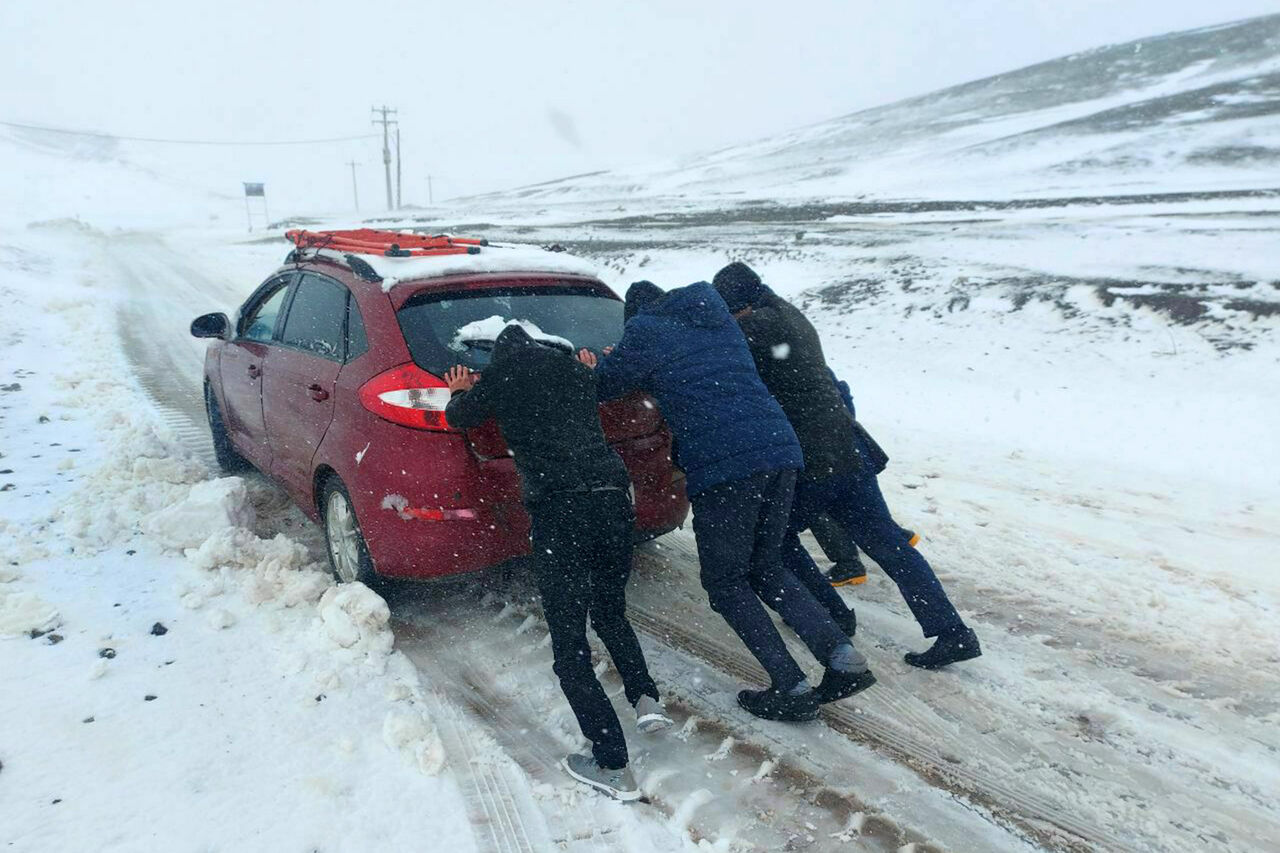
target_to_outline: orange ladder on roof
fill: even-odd
[[[329,249],[345,253],[402,257],[415,257],[472,254],[478,254],[483,246],[488,246],[488,240],[440,235],[432,236],[365,228],[314,232],[300,229],[288,230],[285,236],[299,248]]]

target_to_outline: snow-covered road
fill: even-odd
[[[737,710],[732,693],[753,666],[702,597],[689,533],[678,532],[640,549],[630,599],[659,680],[674,696],[680,734],[635,744],[648,805],[629,810],[577,792],[556,774],[553,759],[578,741],[556,686],[540,617],[522,580],[493,573],[424,588],[393,603],[395,645],[415,666],[478,849],[674,849],[697,841],[722,847],[892,849],[910,843],[956,850],[1062,848],[1266,850],[1280,834],[1280,812],[1266,791],[1280,788],[1276,663],[1280,663],[1274,554],[1280,541],[1280,507],[1271,470],[1275,447],[1232,447],[1233,419],[1248,443],[1277,408],[1275,318],[1231,319],[1206,330],[1177,325],[1147,308],[1108,308],[1073,291],[1083,273],[1069,256],[1029,285],[1029,246],[1051,246],[1073,222],[1065,215],[1047,224],[1015,218],[954,238],[952,222],[837,223],[815,243],[761,249],[760,227],[723,225],[685,245],[666,233],[645,248],[643,228],[538,224],[537,236],[589,234],[612,285],[647,276],[668,286],[709,276],[729,252],[751,251],[751,260],[814,315],[836,369],[853,380],[863,418],[896,458],[882,481],[902,521],[924,533],[924,550],[984,643],[984,658],[939,674],[910,670],[900,653],[924,645],[894,586],[879,573],[845,597],[859,607],[859,641],[881,682],[842,705],[830,723],[791,728],[761,724]],[[125,355],[137,377],[136,408],[164,425],[196,461],[205,452],[199,384],[202,346],[185,332],[196,313],[230,309],[279,263],[284,245],[178,233],[43,237],[35,251],[61,245],[110,297],[115,338],[92,339]],[[1196,238],[1206,217],[1230,232],[1233,219],[1202,211],[1179,238],[1143,210],[1130,217],[1081,217],[1073,227],[1107,252],[1127,238],[1138,256]],[[254,476],[247,491],[259,537],[283,532],[318,557],[316,530],[269,485]],[[1210,272],[1217,277],[1259,275],[1252,232],[1242,227],[1234,238],[1241,251]],[[1010,277],[1049,294],[1009,308]],[[1135,273],[1114,259],[1113,279],[1135,282]],[[40,534],[62,542],[56,523]],[[1224,336],[1248,343],[1223,350]]]
[[[1126,846],[1169,837],[1263,847],[1280,830],[1280,818],[1264,793],[1280,783],[1276,762],[1274,679],[1263,674],[1275,656],[1272,585],[1249,589],[1274,505],[1249,510],[1224,503],[1205,516],[1201,499],[1160,487],[1168,472],[1153,471],[1144,487],[1118,488],[1097,470],[1063,470],[1054,453],[978,464],[960,435],[886,475],[886,488],[901,513],[926,532],[926,547],[959,606],[983,636],[988,655],[980,663],[939,674],[916,673],[901,662],[900,653],[921,643],[894,587],[880,575],[848,597],[859,605],[862,639],[882,683],[848,705],[867,721],[853,736],[875,753],[841,742],[850,775],[841,784],[830,767],[808,770],[835,788],[857,792],[863,807],[925,832],[925,837],[962,850],[976,842],[944,805],[932,816],[918,787],[902,797],[901,769],[883,758],[911,761],[915,777],[989,807],[999,821],[1027,828],[1057,822],[1063,838]],[[649,626],[676,625],[745,660],[723,623],[706,609],[687,531],[643,549],[630,601]],[[152,340],[162,340],[198,293],[235,303],[235,285],[214,290],[205,261],[184,257],[153,238],[141,238],[122,253],[148,298]],[[680,695],[701,715],[742,716],[729,700],[735,680],[721,677],[712,689]],[[1094,329],[1068,329],[1080,338],[1060,347],[1067,353],[1087,342],[1109,362],[1141,351]],[[818,311],[836,365],[850,360],[837,341],[849,321]],[[1111,370],[1120,393],[1159,399],[1168,391],[1157,382],[1145,386]],[[468,661],[474,672],[503,670],[502,644]],[[1103,223],[1081,223],[1094,240],[1115,239],[1116,217],[1094,217]],[[938,254],[938,226],[915,225],[915,242]],[[535,666],[543,705],[555,698],[549,666]],[[706,805],[709,837],[728,837],[715,808]],[[657,655],[675,673],[694,647]],[[1017,234],[1025,244],[1062,230],[1056,219],[1046,231]],[[968,323],[934,331],[934,336],[966,335]],[[1242,566],[1195,565],[1229,554]],[[785,737],[766,747],[772,754],[799,746]],[[1196,353],[1200,370],[1230,370]],[[1055,356],[1039,346],[1042,376]],[[171,354],[192,343],[174,338],[163,350]],[[657,265],[687,263],[676,250]],[[505,694],[511,702],[528,701],[524,689]],[[1074,419],[1086,428],[1094,412],[1082,411]],[[163,307],[156,290],[163,287],[172,310]],[[913,361],[934,366],[915,349]],[[430,660],[430,648],[410,657]],[[1028,325],[1054,322],[1038,315]],[[1251,635],[1258,645],[1236,645]],[[1051,832],[1033,840],[1053,843]]]

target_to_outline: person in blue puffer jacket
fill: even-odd
[[[740,692],[739,703],[753,714],[768,719],[795,721],[815,718],[819,703],[841,699],[873,684],[875,679],[840,627],[806,587],[782,565],[782,547],[802,452],[791,424],[760,379],[744,336],[715,289],[704,281],[665,293],[650,282],[637,282],[627,292],[624,334],[619,344],[600,359],[583,349],[578,358],[596,368],[598,396],[605,401],[637,389],[654,396],[675,438],[692,506],[701,580],[712,608],[726,620],[771,677],[768,690]],[[826,669],[822,683],[814,690],[791,655],[759,598],[764,595]]]

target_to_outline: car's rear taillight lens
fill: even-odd
[[[359,397],[362,404],[368,411],[391,422],[412,428],[428,430],[449,430],[444,411],[452,395],[444,381],[413,364],[409,363],[391,369],[372,378],[359,389]]]

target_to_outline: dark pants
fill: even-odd
[[[625,615],[625,587],[631,570],[634,515],[628,494],[617,489],[596,492],[552,494],[530,507],[534,571],[552,641],[555,672],[582,731],[593,744],[593,754],[600,767],[621,768],[628,764],[627,746],[617,715],[593,671],[586,633],[587,619],[606,647],[623,682],[628,700],[634,704],[642,695],[660,698],[635,634]]]
[[[842,526],[825,513],[818,513],[810,521],[810,530],[828,560],[837,565],[857,565],[861,563],[857,547]]]
[[[934,637],[948,629],[963,626],[962,621],[929,564],[917,549],[909,545],[901,527],[892,519],[873,472],[865,472],[854,475],[799,482],[784,547],[784,563],[835,615],[847,609],[799,541],[799,532],[810,526],[816,513],[825,513],[842,525],[856,544],[894,580],[926,637]]]
[[[692,497],[693,523],[700,564],[700,577],[711,607],[724,618],[768,673],[774,687],[786,691],[806,677],[790,654],[761,601],[766,600],[809,648],[819,662],[826,666],[834,649],[848,640],[826,611],[782,563],[781,548],[789,516],[796,474],[791,470],[767,472],[718,485]]]

